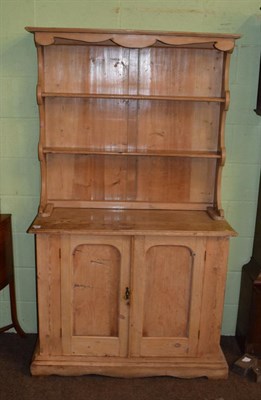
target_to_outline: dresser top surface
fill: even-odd
[[[47,217],[37,216],[29,229],[29,233],[74,233],[87,234],[138,235],[146,234],[155,235],[167,235],[224,236],[236,236],[235,232],[225,220],[214,220],[204,211],[180,211],[158,210],[136,210],[104,209],[92,209],[54,208],[51,215]]]

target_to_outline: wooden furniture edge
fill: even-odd
[[[50,32],[73,33],[100,33],[102,34],[107,33],[124,34],[128,35],[133,34],[141,35],[139,34],[152,35],[159,34],[169,36],[167,35],[185,36],[192,35],[196,37],[213,37],[229,39],[231,38],[238,39],[242,36],[239,34],[219,33],[197,32],[176,31],[148,30],[142,30],[120,29],[98,29],[80,28],[50,27],[42,27],[26,26],[25,30],[31,33],[38,32],[47,32],[52,33]]]

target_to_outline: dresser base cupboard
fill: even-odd
[[[238,35],[196,33],[48,28],[26,27],[34,36],[38,60],[37,100],[40,119],[39,155],[41,174],[41,192],[38,214],[28,231],[36,236],[38,313],[39,340],[31,366],[32,375],[67,375],[100,374],[119,377],[163,376],[225,378],[229,372],[219,344],[223,307],[229,239],[235,232],[225,220],[221,202],[221,180],[225,157],[224,126],[229,103],[229,61]]]
[[[37,217],[29,231],[36,233],[39,328],[39,341],[31,368],[33,375],[56,374],[66,375],[99,374],[122,377],[165,375],[184,377],[204,376],[224,379],[227,375],[227,365],[219,346],[227,262],[229,237],[235,233],[225,221],[212,221],[206,212],[151,211],[83,210],[68,210],[54,209],[52,217]],[[201,226],[201,232],[196,229],[197,225]]]

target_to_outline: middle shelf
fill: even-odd
[[[135,156],[170,157],[193,158],[204,158],[219,159],[223,157],[221,151],[198,151],[192,150],[188,151],[176,150],[144,150],[146,151],[139,150],[135,150],[131,151],[110,149],[106,150],[96,149],[92,149],[80,147],[75,148],[63,147],[43,147],[42,151],[44,155],[45,154],[71,154],[88,155],[121,156]]]

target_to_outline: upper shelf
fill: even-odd
[[[39,45],[49,45],[63,43],[85,43],[108,44],[131,48],[142,48],[161,45],[168,46],[200,46],[210,48],[214,48],[221,51],[232,52],[236,41],[241,35],[202,33],[174,32],[150,31],[111,30],[109,30],[69,28],[60,28],[26,27],[25,29],[35,35],[35,42]]]
[[[156,95],[126,94],[111,94],[101,93],[97,94],[91,93],[71,93],[49,92],[42,92],[41,95],[43,97],[54,97],[77,98],[81,98],[104,99],[115,99],[138,100],[154,100],[177,101],[212,102],[223,103],[227,102],[225,97],[218,97],[196,96],[168,96]]]

